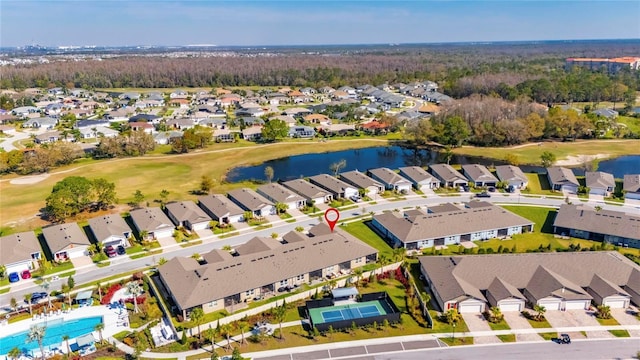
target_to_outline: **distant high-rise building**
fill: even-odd
[[[637,70],[640,69],[640,57],[620,57],[616,58],[570,58],[566,59],[566,68],[570,69],[574,66],[580,66],[587,69],[596,71],[606,69],[608,73],[614,74],[625,68],[629,68],[633,70]]]

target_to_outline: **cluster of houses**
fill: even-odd
[[[22,127],[41,130],[34,141],[41,143],[60,141],[89,141],[103,137],[116,137],[124,129],[141,130],[153,135],[157,144],[167,144],[174,138],[182,136],[182,132],[197,125],[211,127],[214,131],[214,139],[220,142],[233,141],[239,138],[254,141],[260,138],[265,115],[269,115],[268,120],[274,119],[281,120],[289,125],[289,137],[312,138],[320,131],[326,134],[343,134],[356,129],[356,124],[341,122],[346,113],[335,113],[330,119],[324,112],[329,105],[351,105],[358,108],[362,117],[359,126],[366,131],[378,132],[385,129],[385,125],[372,121],[372,114],[401,108],[407,96],[417,97],[429,103],[417,109],[394,112],[400,120],[409,120],[429,116],[438,111],[438,104],[452,100],[447,96],[437,91],[437,84],[429,81],[406,84],[383,85],[377,86],[365,85],[354,88],[345,86],[335,89],[330,87],[293,89],[285,87],[275,91],[252,92],[248,90],[242,95],[223,89],[216,89],[212,92],[203,91],[189,92],[177,89],[169,93],[151,92],[146,93],[128,92],[115,95],[104,92],[95,92],[79,89],[52,88],[47,90],[32,88],[19,93],[8,90],[3,91],[3,95],[34,98],[34,105],[17,107],[11,110],[0,112],[0,132],[16,131],[3,123],[10,121],[22,121]],[[70,129],[59,129],[60,117],[71,113],[78,119]],[[287,105],[287,109],[281,110],[277,106]]]

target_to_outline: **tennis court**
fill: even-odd
[[[311,309],[309,311],[311,317],[314,324],[323,323],[327,323],[339,321],[372,317],[387,314],[387,312],[379,300],[375,300],[373,301],[328,307]]]

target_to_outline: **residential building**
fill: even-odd
[[[28,120],[23,123],[22,127],[39,128],[41,128],[49,130],[53,129],[57,124],[58,123],[58,119],[53,118],[49,117],[39,117],[35,118],[32,118]]]
[[[496,238],[504,238],[525,232],[533,231],[534,224],[528,220],[491,203],[475,201],[467,203],[465,208],[456,207],[450,211],[441,211],[413,217],[406,217],[392,212],[375,215],[372,221],[372,225],[393,247],[403,247],[409,250],[415,250],[437,246],[459,244],[463,242],[485,240]]]
[[[469,184],[466,177],[460,173],[448,164],[434,164],[429,167],[430,173],[436,177],[440,181],[440,185],[444,187],[453,187],[460,186]]]
[[[186,318],[193,308],[200,307],[207,313],[224,309],[232,311],[245,306],[255,299],[262,299],[275,295],[278,289],[300,285],[350,271],[377,259],[377,250],[344,232],[338,230],[331,233],[310,237],[300,234],[293,236],[284,235],[294,241],[282,243],[270,238],[255,238],[236,248],[236,256],[231,256],[226,252],[217,249],[203,255],[203,264],[192,258],[176,257],[159,267],[160,278],[179,313]]]
[[[547,169],[547,174],[548,180],[552,190],[557,191],[565,192],[567,193],[576,194],[580,185],[578,181],[573,173],[570,169],[562,167],[551,167]]]
[[[334,199],[349,198],[353,196],[357,196],[359,193],[357,188],[350,185],[334,177],[327,174],[320,174],[310,177],[309,180],[310,182],[329,192]]]
[[[419,258],[422,273],[435,301],[442,311],[455,308],[462,313],[480,313],[491,307],[497,307],[504,312],[525,310],[525,304],[544,306],[547,311],[581,309],[588,309],[592,302],[596,305],[606,305],[612,308],[624,308],[631,301],[637,303],[631,296],[630,288],[640,289],[640,282],[633,280],[640,279],[640,267],[617,252],[568,252],[564,253],[524,253],[516,254],[453,256],[427,256]]]
[[[528,178],[522,171],[519,167],[511,165],[501,165],[496,167],[496,172],[498,179],[502,182],[506,183],[507,186],[511,186],[518,189],[525,189],[528,185]]]
[[[5,273],[9,273],[16,272],[20,273],[26,270],[35,270],[38,266],[38,261],[43,259],[40,244],[34,232],[31,231],[27,232],[22,232],[0,237],[0,264],[5,265]]]
[[[43,236],[49,248],[53,261],[62,261],[83,256],[88,254],[87,249],[91,244],[89,240],[77,223],[73,222],[43,227],[42,231]]]
[[[640,249],[640,216],[630,214],[619,211],[615,211],[600,209],[600,210],[584,205],[563,204],[560,208],[554,220],[554,233],[568,236],[610,243],[618,246],[635,248]]]
[[[147,238],[154,239],[172,237],[175,226],[171,221],[162,211],[160,207],[147,207],[145,208],[135,209],[130,212],[130,215],[134,226],[140,238]]]
[[[397,173],[388,168],[383,167],[381,168],[371,169],[367,172],[369,176],[376,180],[381,182],[385,187],[386,190],[389,190],[404,193],[408,193],[412,187],[412,183]]]
[[[467,178],[472,183],[477,187],[485,187],[490,186],[494,187],[498,184],[498,180],[485,166],[477,164],[466,164],[462,166],[462,172]]]
[[[568,70],[574,66],[579,66],[594,71],[598,71],[605,69],[609,74],[614,74],[625,68],[627,69],[636,70],[640,69],[640,57],[619,57],[615,58],[567,58],[565,66]]]
[[[257,188],[257,193],[264,196],[268,200],[276,204],[278,203],[285,204],[289,210],[299,209],[303,208],[306,204],[306,200],[301,196],[295,193],[291,190],[277,183],[271,183],[265,184]]]
[[[192,201],[176,201],[174,202],[170,202],[165,205],[165,210],[168,216],[176,226],[185,228],[192,231],[203,230],[209,228],[211,217],[208,216],[204,210],[199,207]]]
[[[244,221],[244,210],[237,205],[225,196],[220,194],[214,194],[210,195],[202,196],[198,198],[198,204],[211,218],[221,224],[230,224]]]
[[[408,167],[403,167],[399,168],[399,174],[410,181],[415,189],[422,191],[429,189],[436,189],[440,186],[440,181],[435,178],[424,169],[420,167],[416,166],[410,166]]]
[[[230,199],[246,211],[252,212],[254,216],[261,217],[266,217],[264,216],[275,214],[275,208],[273,203],[254,191],[248,188],[230,190],[227,195]]]
[[[111,246],[115,247],[120,246],[126,247],[129,245],[128,240],[132,235],[132,230],[123,218],[116,214],[111,214],[92,218],[88,220],[89,226],[94,238],[95,242],[102,247]]]
[[[367,197],[372,197],[381,193],[384,192],[384,185],[370,177],[361,172],[355,170],[353,171],[344,172],[340,174],[340,179],[346,183],[354,186],[358,189],[362,189]]]
[[[625,199],[640,200],[640,174],[630,174],[624,175],[623,182],[623,191],[625,195]]]
[[[608,197],[614,192],[616,187],[615,180],[612,174],[598,171],[596,172],[585,172],[585,184],[589,189],[589,195],[599,195],[603,196]]]
[[[331,193],[309,182],[302,179],[297,179],[288,181],[281,182],[282,185],[290,189],[301,196],[305,199],[308,205],[315,204],[327,203],[331,202],[333,198]]]

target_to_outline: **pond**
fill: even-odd
[[[287,180],[312,176],[322,173],[331,173],[330,165],[344,159],[347,165],[339,172],[354,170],[359,170],[363,172],[369,169],[383,167],[394,169],[405,166],[420,166],[424,167],[431,164],[444,162],[442,154],[433,150],[416,150],[398,146],[391,146],[387,147],[375,147],[314,154],[306,154],[271,160],[259,165],[234,168],[227,174],[226,181],[235,182],[249,180],[265,181],[264,167],[271,166],[274,171],[274,180]],[[631,156],[625,156],[600,162],[598,170],[613,173],[616,178],[622,178],[625,174],[640,173],[640,156],[635,155]],[[475,163],[487,166],[506,164],[502,161],[486,158],[454,155],[450,164],[464,164]],[[541,166],[521,165],[523,172],[545,172]],[[578,168],[572,170],[578,175],[583,175],[584,171]]]

